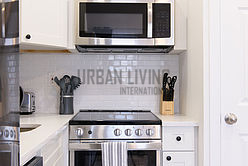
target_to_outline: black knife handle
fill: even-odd
[[[166,86],[167,79],[168,75],[168,73],[164,73],[163,78],[163,86]]]
[[[174,89],[175,84],[177,80],[177,76],[173,76],[172,79],[172,80],[171,84],[173,89]]]

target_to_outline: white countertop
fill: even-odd
[[[162,120],[162,126],[198,126],[198,121],[194,118],[190,116],[180,114],[170,115],[162,115],[159,113],[154,113],[156,116]]]
[[[37,151],[39,151],[44,144],[46,144],[49,140],[51,138],[60,130],[65,126],[74,115],[68,115],[48,114],[35,114],[31,115],[21,115],[20,122],[21,126],[23,124],[40,124],[41,126],[31,131],[26,132],[22,132],[20,135],[20,157],[21,165],[25,164],[28,161],[34,156],[36,155]]]

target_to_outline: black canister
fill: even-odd
[[[62,95],[64,96],[60,96],[60,112],[58,113],[63,114],[67,114],[65,115],[70,114],[74,114],[73,103],[73,95]]]

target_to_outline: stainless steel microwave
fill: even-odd
[[[107,46],[142,47],[151,47],[174,46],[174,0],[76,0],[75,9],[76,13],[75,18],[75,45],[90,46]]]

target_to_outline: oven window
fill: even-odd
[[[79,33],[80,37],[88,37],[111,38],[147,38],[147,3],[123,3],[125,4],[119,3],[83,3],[81,2],[79,6],[80,7],[79,18]]]
[[[128,154],[128,166],[156,166],[156,151],[129,151]]]
[[[102,156],[101,151],[75,151],[75,166],[102,166],[102,159],[101,161]]]
[[[128,166],[156,166],[156,151],[152,151],[128,151]],[[102,156],[101,151],[75,151],[75,166],[102,166]]]
[[[0,159],[1,163],[0,166],[2,164],[4,166],[10,166],[11,164],[11,152],[6,152],[8,151],[5,152],[1,151],[0,154]]]

